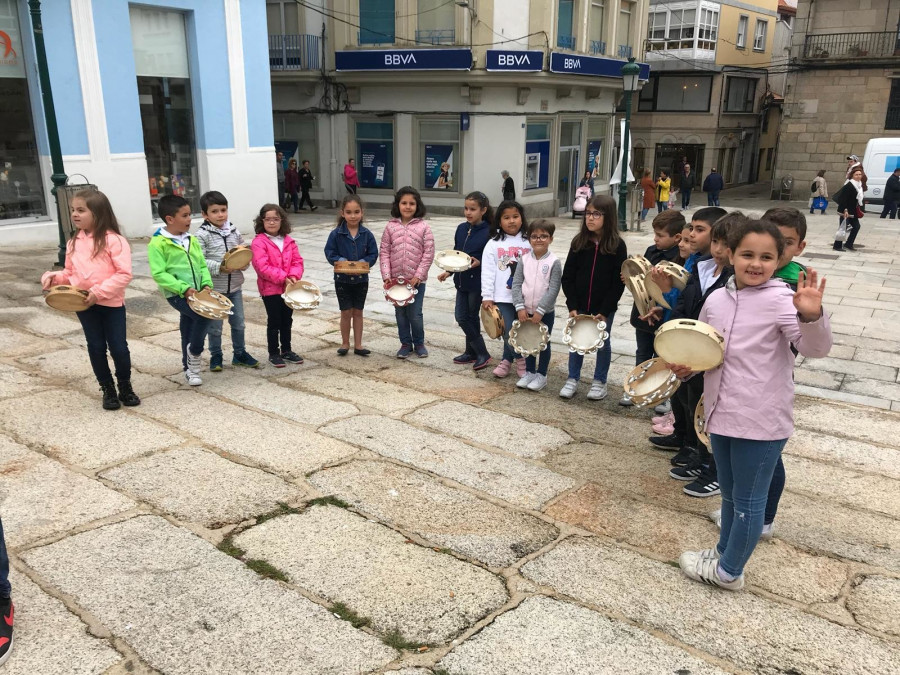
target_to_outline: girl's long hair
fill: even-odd
[[[586,206],[580,230],[573,239],[571,247],[572,251],[578,251],[591,247],[593,234],[587,227],[587,212],[591,207],[603,215],[603,226],[599,233],[599,252],[605,254],[614,254],[617,250],[621,240],[618,230],[617,217],[617,205],[615,200],[609,196],[600,194],[592,197]]]
[[[346,194],[342,200],[339,208],[339,212],[336,221],[335,228],[339,227],[344,220],[342,213],[348,204],[356,202],[359,206],[364,215],[364,207],[361,198],[355,194]],[[363,226],[363,220],[360,221],[360,226]]]
[[[287,212],[279,205],[268,203],[262,206],[257,217],[254,220],[254,230],[256,234],[265,233],[264,219],[267,212],[271,211],[275,211],[278,215],[281,221],[279,230],[276,236],[284,236],[290,233],[292,229]]]
[[[500,203],[495,211],[494,217],[490,224],[489,235],[491,239],[501,241],[506,238],[506,233],[502,230],[501,221],[504,212],[509,209],[513,209],[517,210],[520,216],[522,225],[519,231],[523,236],[528,232],[528,225],[523,207],[518,201],[512,200],[505,200]]]
[[[78,191],[72,199],[82,199],[85,203],[87,209],[91,212],[94,222],[94,227],[91,233],[94,240],[91,257],[95,258],[106,249],[107,232],[112,232],[116,234],[121,234],[120,227],[108,198],[102,191],[91,188]],[[75,236],[70,241],[68,247],[70,254],[74,249]]]
[[[479,208],[483,208],[486,210],[481,220],[488,222],[489,224],[493,222],[494,218],[494,213],[487,196],[483,192],[475,191],[465,195],[465,201],[474,201],[478,204]]]

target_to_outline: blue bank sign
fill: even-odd
[[[621,60],[567,53],[552,52],[550,56],[550,71],[554,73],[562,73],[617,78],[622,78],[621,71],[625,63]],[[639,80],[644,81],[649,80],[650,68],[649,64],[639,64],[640,70]]]
[[[472,63],[472,53],[470,49],[402,49],[335,51],[335,63],[337,71],[371,71],[446,70],[470,70]]]
[[[486,71],[527,72],[541,71],[543,67],[543,52],[539,50],[522,51],[518,50],[486,50]]]

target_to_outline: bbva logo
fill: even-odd
[[[528,54],[498,54],[498,65],[503,66],[521,65],[526,64],[530,65],[530,60]]]
[[[385,54],[385,65],[404,65],[412,63],[417,63],[415,56],[411,53],[406,54]]]
[[[11,54],[13,58],[17,58],[17,54],[13,47],[13,43],[11,38],[5,31],[0,31],[0,50],[2,50],[4,59],[9,58]]]

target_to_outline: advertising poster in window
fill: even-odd
[[[393,170],[392,143],[368,142],[360,141],[358,145],[359,167],[358,174],[361,186],[371,188],[393,188]]]
[[[425,175],[423,184],[426,188],[448,190],[453,188],[453,145],[443,145],[425,144],[424,169]]]
[[[592,178],[597,179],[599,176],[599,168],[600,155],[602,144],[602,140],[588,140],[587,165],[586,170],[591,172]]]

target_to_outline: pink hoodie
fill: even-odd
[[[382,278],[387,281],[402,277],[407,280],[417,278],[422,282],[426,281],[429,269],[434,259],[435,253],[434,236],[427,222],[419,218],[414,218],[404,226],[399,218],[392,218],[385,227],[380,244],[380,265]]]
[[[65,267],[62,271],[49,271],[42,274],[41,281],[44,288],[56,285],[69,285],[82,290],[93,292],[99,305],[111,307],[119,307],[124,305],[125,289],[132,279],[132,264],[130,246],[124,236],[111,232],[107,232],[105,249],[97,256],[93,258],[94,239],[92,234],[80,230],[67,248]]]
[[[251,248],[253,253],[252,264],[258,275],[257,282],[259,291],[261,296],[281,295],[284,291],[285,281],[289,276],[299,280],[302,276],[304,271],[304,264],[296,243],[289,235],[284,235],[283,250],[279,250],[278,246],[264,233],[258,233],[252,241]]]

